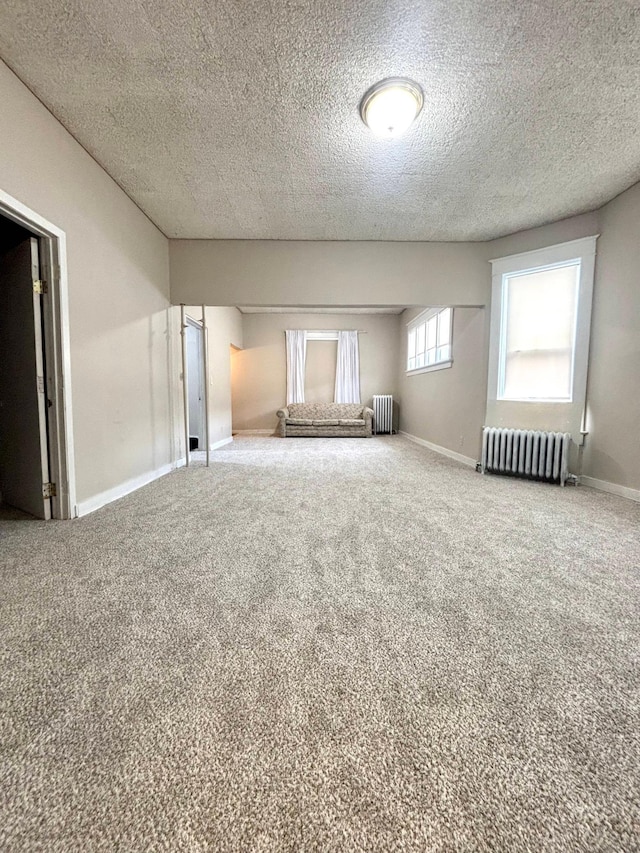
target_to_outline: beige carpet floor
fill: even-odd
[[[242,438],[213,454],[212,466],[181,470],[81,520],[43,523],[6,512],[0,520],[2,679],[1,689],[0,848],[4,851],[309,851],[604,852],[640,851],[639,713],[640,599],[640,505],[585,488],[558,487],[482,475],[395,436],[364,439]]]

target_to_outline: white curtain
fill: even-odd
[[[337,363],[335,389],[335,403],[360,403],[359,348],[357,331],[338,331]]]
[[[306,354],[306,330],[286,330],[287,381],[287,403],[304,403],[305,370]]]

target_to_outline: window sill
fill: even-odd
[[[453,363],[452,359],[446,361],[423,367],[411,370],[407,370],[406,373],[407,376],[411,376],[426,373],[428,373],[452,367]]]

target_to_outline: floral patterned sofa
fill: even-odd
[[[371,437],[372,431],[373,410],[361,404],[315,403],[293,403],[277,412],[279,420],[276,434],[282,437],[297,436],[336,436]]]

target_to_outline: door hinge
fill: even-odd
[[[43,484],[43,498],[46,499],[56,497],[57,494],[56,489],[56,484],[52,482],[48,482]]]
[[[40,280],[34,280],[33,287],[34,293],[39,294],[47,294],[47,284],[46,280],[38,279]]]
[[[37,389],[38,393],[42,393],[43,395],[45,392],[45,383],[44,376],[37,376]]]

